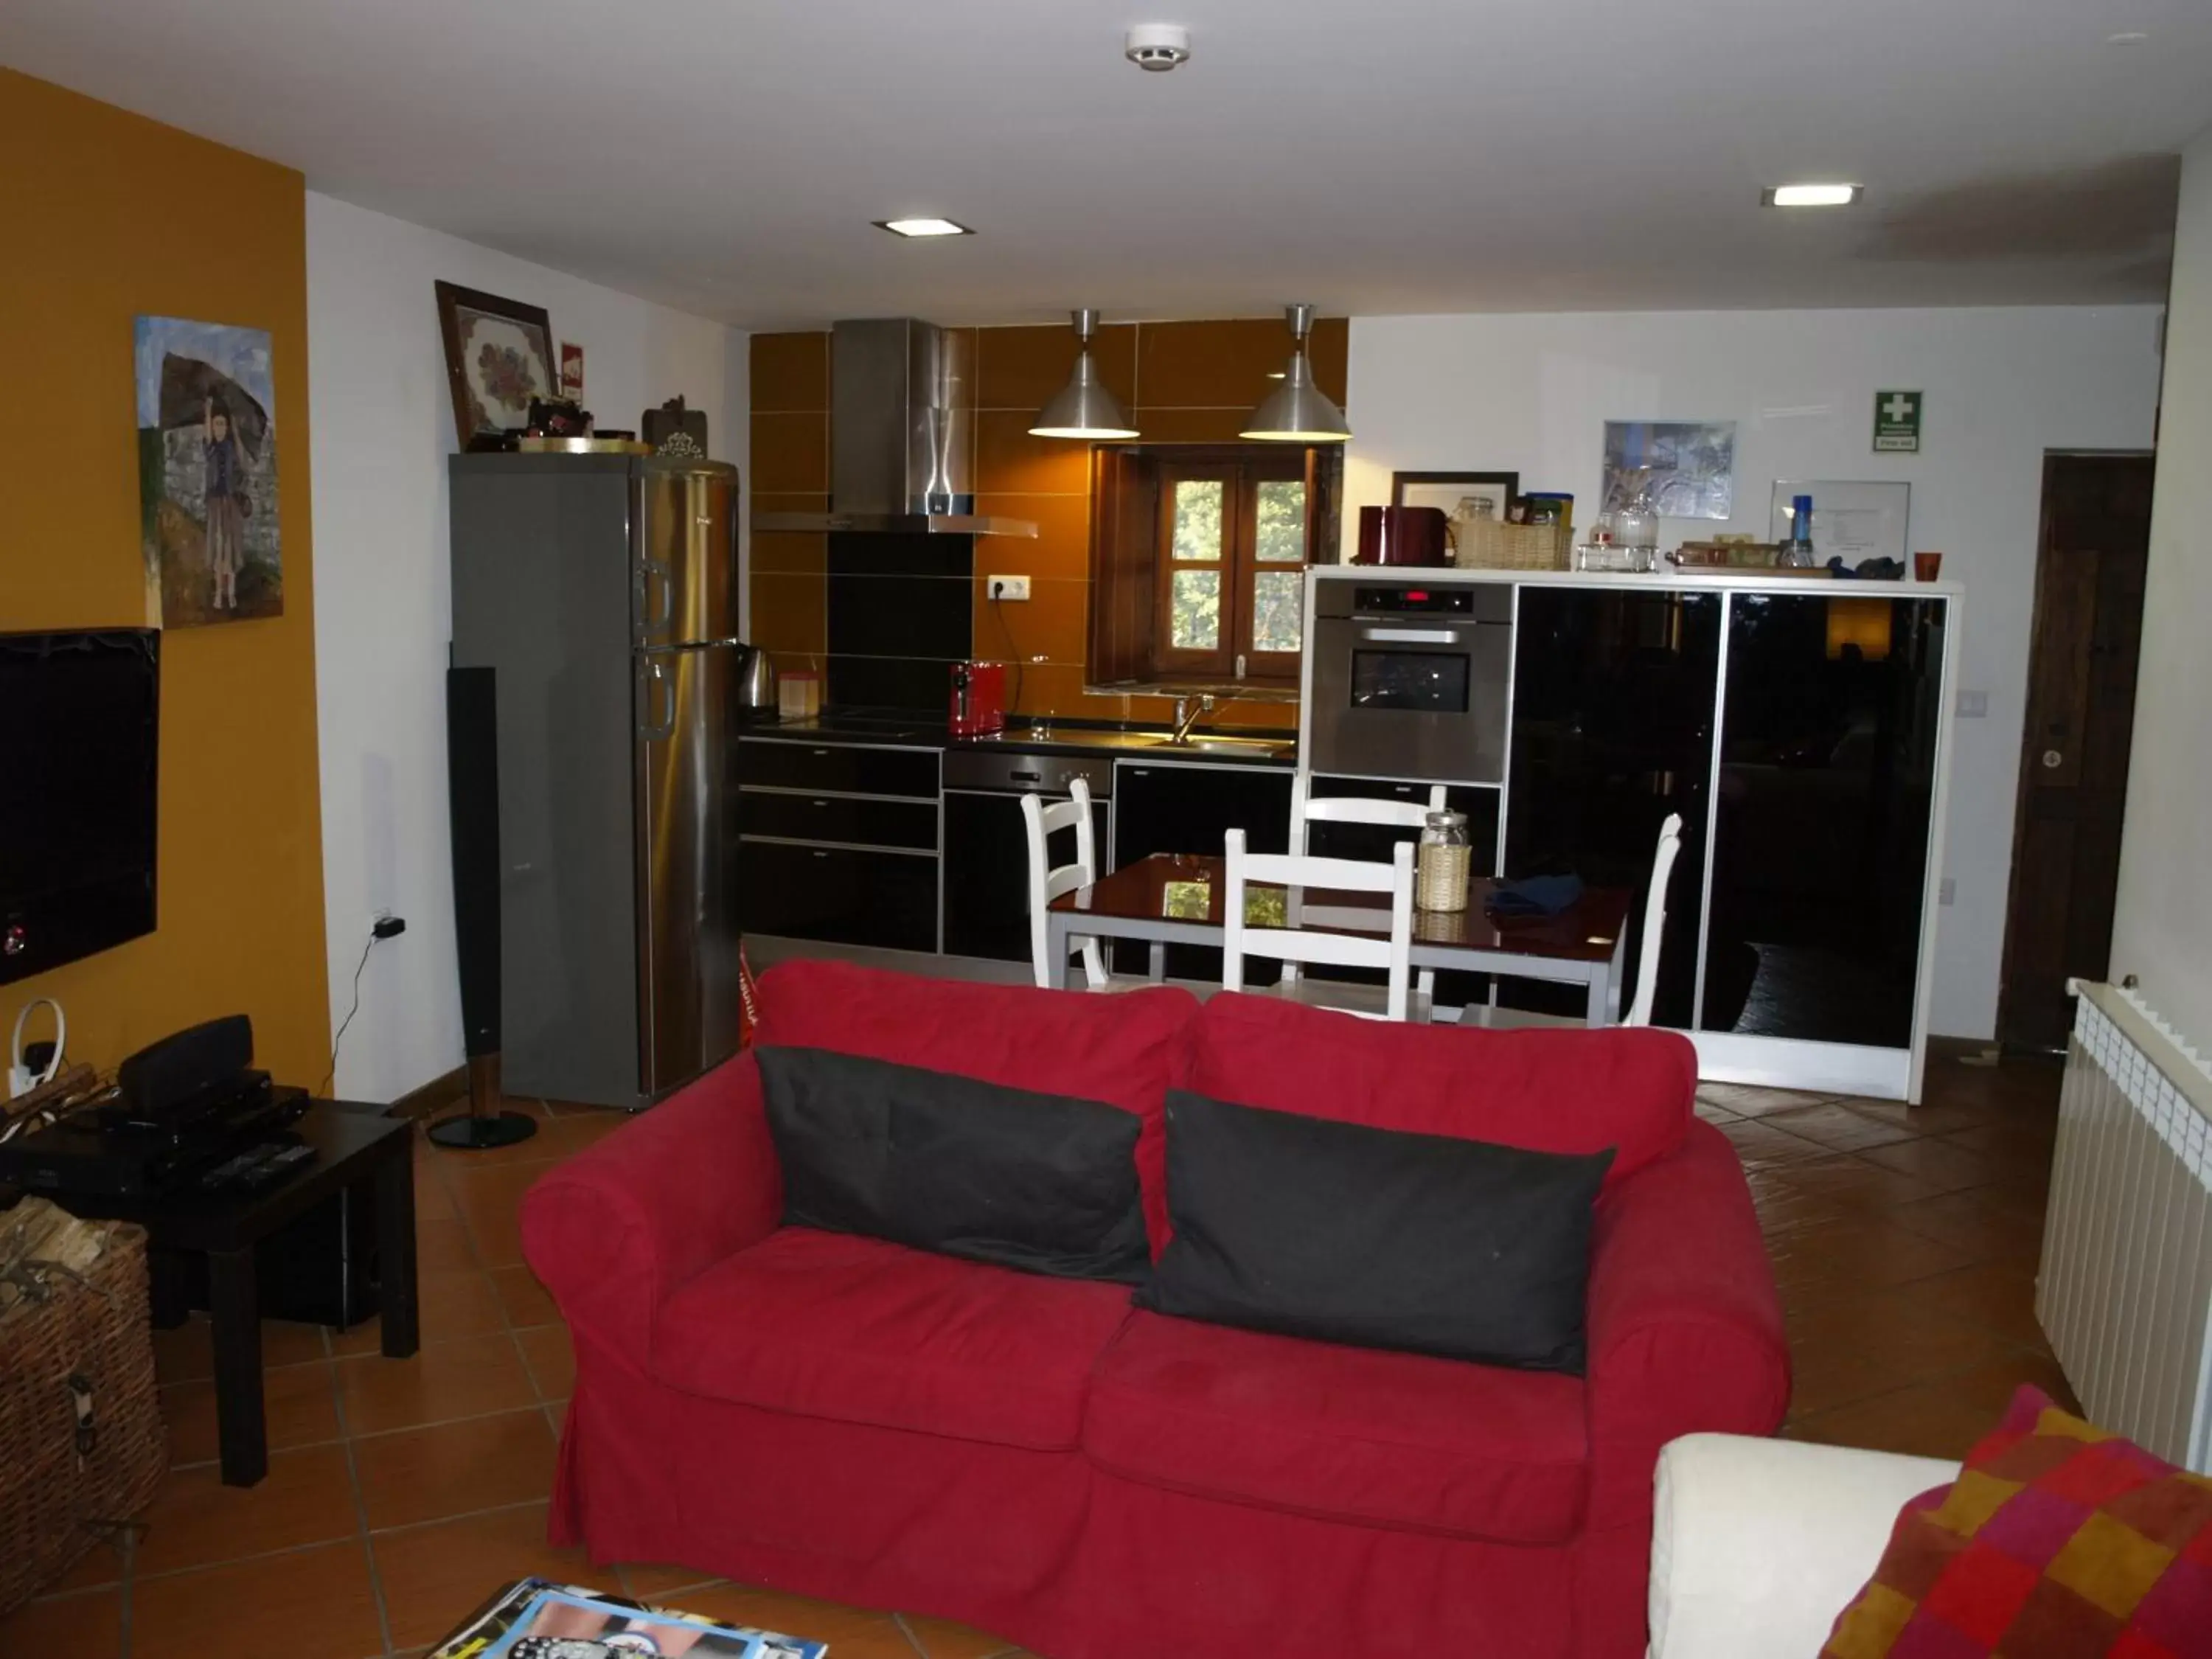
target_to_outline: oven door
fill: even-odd
[[[1312,769],[1334,775],[1487,784],[1503,781],[1512,632],[1510,624],[1437,617],[1328,618],[1316,620],[1311,712]]]

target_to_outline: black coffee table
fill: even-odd
[[[372,1182],[377,1214],[382,1353],[393,1358],[412,1356],[419,1343],[411,1124],[383,1115],[383,1108],[314,1101],[290,1130],[318,1154],[279,1185],[243,1196],[190,1189],[154,1198],[51,1194],[59,1206],[85,1218],[126,1220],[148,1230],[149,1261],[181,1253],[204,1255],[208,1269],[222,1477],[227,1486],[253,1486],[268,1467],[255,1246],[259,1240],[340,1191]],[[181,1323],[185,1310],[157,1265],[153,1297],[156,1325]]]

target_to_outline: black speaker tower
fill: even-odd
[[[448,767],[453,870],[459,975],[469,1085],[470,1110],[432,1125],[427,1133],[435,1143],[455,1149],[480,1150],[514,1144],[536,1133],[536,1123],[527,1115],[502,1110],[499,1072],[501,1042],[501,921],[495,680],[492,668],[447,668]]]

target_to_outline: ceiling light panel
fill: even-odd
[[[1855,184],[1808,182],[1771,187],[1762,193],[1765,205],[1781,208],[1814,208],[1849,206],[1856,203],[1863,194],[1862,187]]]
[[[878,227],[899,236],[909,238],[928,238],[970,235],[975,234],[971,228],[947,219],[930,217],[916,217],[872,222]]]

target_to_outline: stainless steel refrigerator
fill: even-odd
[[[496,872],[473,881],[456,866],[456,911],[465,993],[475,959],[478,1001],[493,997],[506,1093],[631,1108],[647,1104],[735,1052],[739,1006],[732,744],[738,709],[737,470],[724,464],[614,455],[455,455],[451,463],[453,675],[490,717],[453,730],[456,842],[465,812],[495,817]]]

